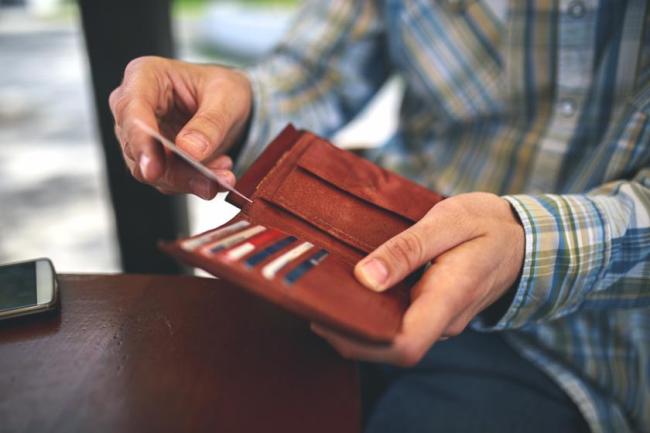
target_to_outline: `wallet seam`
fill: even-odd
[[[305,134],[298,139],[293,149],[286,152],[280,157],[269,171],[267,175],[259,182],[252,197],[253,198],[263,197],[267,184],[273,182],[275,179],[275,173],[282,167],[284,167],[285,160],[294,156],[297,161],[302,153],[295,155],[291,150],[293,150],[300,145],[300,141],[304,139],[309,141],[304,146],[303,152],[315,138],[315,137]],[[280,187],[281,183],[280,181],[272,193],[269,190],[269,195],[273,196],[279,187]],[[291,170],[283,177],[285,178],[294,170]]]

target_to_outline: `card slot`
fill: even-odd
[[[291,212],[266,198],[259,198],[251,208],[248,217],[252,220],[268,223],[279,229],[292,234],[300,238],[320,246],[341,256],[348,263],[353,264],[357,262],[366,255],[365,251],[359,247],[355,246],[350,243],[343,242],[336,236],[332,233],[315,225],[306,218],[302,217]]]
[[[296,243],[297,238],[293,236],[286,236],[276,242],[249,256],[246,260],[242,261],[247,268],[254,268],[262,263],[267,262],[273,257],[280,254],[282,251]]]
[[[346,264],[333,254],[328,254],[322,261],[305,273],[291,285],[283,284],[284,294],[287,298],[297,300],[307,307],[328,312],[328,320],[336,323],[344,320],[348,322],[354,317],[359,317],[358,327],[365,327],[376,332],[396,334],[401,326],[401,318],[409,303],[409,292],[405,286],[399,285],[384,293],[373,292],[360,284],[353,274],[353,267]]]
[[[247,227],[250,226],[250,222],[246,220],[240,220],[200,234],[181,241],[180,244],[181,248],[187,251],[192,251],[208,243],[210,243],[223,238]]]
[[[267,230],[266,226],[258,225],[248,226],[242,230],[236,231],[233,233],[216,241],[205,244],[201,248],[201,252],[208,254],[216,254],[239,244]]]
[[[316,267],[329,256],[329,252],[323,249],[320,249],[310,256],[300,262],[292,269],[287,271],[283,277],[282,281],[288,285],[293,285],[308,272]]]
[[[290,272],[290,269],[293,263],[300,263],[300,260],[304,260],[303,257],[306,257],[313,252],[314,246],[311,242],[302,242],[301,243],[271,261],[262,268],[261,271],[263,277],[270,280],[283,273]]]
[[[241,259],[253,253],[258,249],[266,246],[280,239],[286,235],[278,230],[272,228],[268,228],[252,237],[221,252],[221,254],[226,261],[233,261]]]
[[[204,258],[233,267],[240,268],[246,272],[255,273],[260,273],[262,268],[268,263],[283,255],[296,246],[305,242],[294,236],[274,228],[270,227],[264,231],[252,237],[214,253],[210,250],[211,246],[204,247],[199,252]]]
[[[238,260],[230,261],[223,259],[223,253],[231,250],[226,249],[216,254],[206,253],[204,247],[189,252],[180,247],[181,241],[163,246],[163,248],[186,263],[199,267],[213,274],[237,284],[258,295],[281,305],[288,309],[309,319],[375,342],[388,342],[398,332],[408,297],[399,296],[404,292],[392,290],[388,293],[380,294],[370,291],[357,282],[352,272],[354,266],[337,254],[328,249],[328,255],[304,272],[291,284],[283,283],[284,278],[317,252],[323,249],[321,245],[316,244],[302,252],[289,257],[285,264],[278,269],[270,280],[263,275],[264,268],[297,247],[311,243],[296,236],[295,242],[281,248],[258,263],[252,268],[245,265],[244,260],[255,254],[260,248]],[[271,230],[277,230],[287,237],[292,235],[274,227],[267,227]]]
[[[287,285],[292,285],[308,272],[319,265],[329,254],[327,250],[276,229],[257,225],[240,231],[202,248],[203,255],[218,261],[241,267],[261,273],[264,278],[271,280],[278,277]],[[230,245],[214,252],[214,245],[228,244],[230,239],[241,239],[236,243],[230,242]],[[264,230],[250,236],[255,230]]]

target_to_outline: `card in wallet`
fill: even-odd
[[[378,343],[389,343],[399,332],[403,315],[409,303],[409,289],[405,281],[383,293],[376,293],[362,286],[353,275],[354,265],[363,257],[387,240],[419,220],[442,196],[396,174],[388,171],[307,131],[298,131],[289,124],[236,183],[236,188],[252,199],[252,204],[230,194],[227,200],[242,210],[235,218],[222,226],[192,237],[162,244],[161,248],[182,262],[205,270],[310,320],[332,327],[351,336]]]

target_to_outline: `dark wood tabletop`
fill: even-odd
[[[307,323],[220,280],[202,278],[135,275],[89,276],[64,275],[59,277],[61,301],[59,310],[43,315],[0,321],[0,432],[229,432],[312,432],[357,432],[360,427],[360,408],[355,365],[338,357],[332,349],[310,332]]]

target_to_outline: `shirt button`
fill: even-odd
[[[561,114],[565,117],[571,117],[576,113],[577,109],[577,105],[574,99],[569,98],[565,98],[559,101],[559,110]]]
[[[568,7],[568,12],[571,17],[575,19],[583,18],[586,13],[586,7],[583,1],[578,1],[578,0],[570,3]]]

